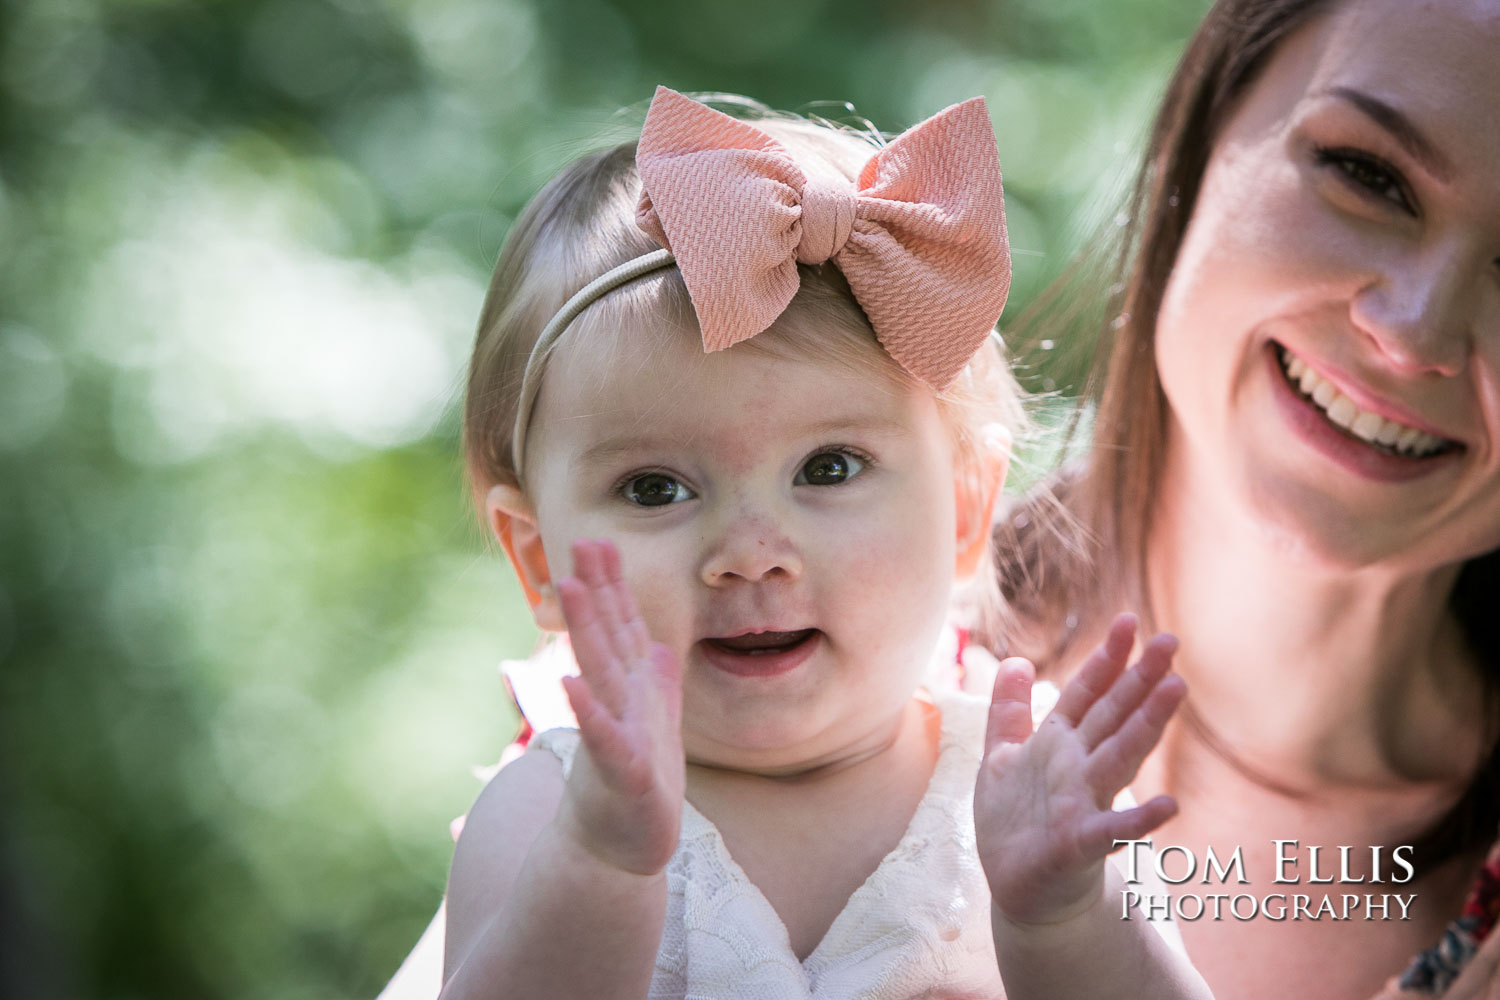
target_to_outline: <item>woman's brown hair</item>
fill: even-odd
[[[1330,0],[1219,0],[1206,15],[1172,76],[1149,137],[1146,154],[1127,206],[1110,301],[1094,347],[1094,366],[1079,404],[1094,414],[1086,461],[1065,469],[1016,505],[997,522],[994,551],[1012,621],[1008,635],[990,637],[1001,651],[1029,655],[1042,666],[1073,663],[1118,609],[1138,610],[1149,627],[1153,612],[1146,582],[1146,544],[1164,455],[1168,412],[1156,367],[1155,332],[1162,297],[1182,243],[1214,143],[1238,101],[1282,39],[1334,5]],[[1500,753],[1491,753],[1465,796],[1418,844],[1417,858],[1430,864],[1494,840],[1500,820],[1500,797],[1491,793],[1500,781]],[[1500,627],[1493,612],[1500,589],[1500,551],[1472,559],[1461,572],[1451,602],[1495,689],[1500,686]],[[1044,318],[1051,304],[1077,297],[1066,277],[1039,310]],[[1184,718],[1229,758],[1234,758],[1189,711]],[[1075,419],[1073,433],[1086,422]]]

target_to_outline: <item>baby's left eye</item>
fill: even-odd
[[[810,457],[803,465],[794,481],[796,485],[830,486],[842,484],[860,473],[866,467],[860,459],[846,452],[836,451],[824,451]]]
[[[621,491],[626,499],[633,504],[644,507],[660,507],[692,499],[696,496],[690,489],[675,478],[663,473],[649,472],[633,476],[622,484]]]

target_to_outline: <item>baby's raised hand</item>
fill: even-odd
[[[1165,795],[1130,810],[1111,811],[1112,800],[1132,779],[1186,693],[1184,681],[1169,673],[1176,639],[1164,633],[1149,640],[1135,666],[1122,674],[1135,637],[1135,617],[1121,614],[1112,625],[1106,639],[1065,687],[1054,709],[1033,734],[1031,709],[1032,665],[1021,657],[1005,660],[996,679],[986,736],[986,750],[976,786],[975,818],[979,852],[998,912],[1018,924],[1055,924],[1082,912],[1103,895],[1103,861],[1117,839],[1139,839],[1174,814],[1177,804]]]
[[[567,782],[558,821],[584,848],[606,864],[645,876],[662,871],[677,845],[685,785],[685,763],[681,732],[681,675],[679,659],[665,646],[652,641],[623,577],[618,550],[608,541],[577,541],[572,548],[575,576],[556,585],[580,674],[562,680],[578,722],[582,745]]]

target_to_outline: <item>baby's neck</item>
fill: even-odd
[[[786,927],[794,951],[801,959],[810,954],[850,897],[902,839],[932,778],[939,749],[940,714],[933,705],[912,699],[888,741],[789,775],[771,775],[689,764],[686,795],[690,803],[714,824],[733,858],[771,904]]]
[[[903,771],[914,767],[929,776],[936,759],[941,727],[941,716],[935,705],[913,696],[887,725],[872,727],[836,747],[793,759],[760,765],[726,766],[688,756],[688,798],[692,802],[694,785],[761,785],[772,791],[799,787],[826,788],[858,783],[869,774],[884,770]]]

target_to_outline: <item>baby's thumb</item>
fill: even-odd
[[[1023,743],[1033,732],[1031,704],[1031,694],[1035,671],[1031,662],[1023,657],[1010,657],[1000,663],[994,684],[986,731],[985,750],[987,756],[997,746],[1004,743]]]

